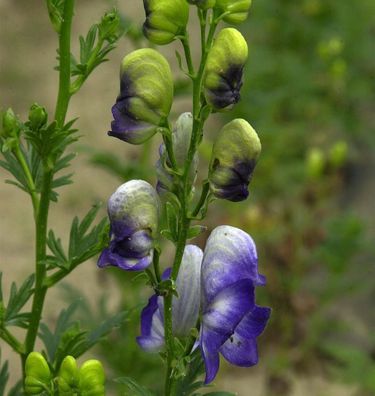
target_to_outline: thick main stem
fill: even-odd
[[[71,30],[74,7],[74,0],[65,0],[63,21],[61,25],[61,30],[59,36],[59,54],[60,58],[59,81],[59,88],[57,102],[56,106],[55,117],[58,127],[62,127],[64,124],[70,98],[71,97],[70,90],[71,73],[70,68],[70,56],[71,34]]]
[[[181,189],[179,196],[181,207],[179,219],[178,238],[176,248],[175,256],[172,268],[171,277],[172,281],[176,281],[181,264],[190,225],[190,220],[188,216],[189,210],[189,196],[191,186],[189,180],[190,169],[196,152],[199,139],[205,120],[201,115],[202,104],[201,100],[203,77],[208,53],[212,45],[213,39],[217,24],[214,13],[207,40],[202,36],[202,56],[198,72],[193,78],[193,121],[192,134],[187,158],[183,174],[181,178]],[[172,307],[173,297],[172,293],[168,293],[164,298],[164,321],[165,337],[167,357],[167,367],[165,389],[165,396],[172,396],[176,393],[173,378],[174,342],[173,339],[172,314]],[[186,38],[183,43],[188,65],[193,65],[189,60],[190,52]],[[205,26],[202,25],[206,23],[205,18],[200,18],[201,28],[201,34],[205,36]]]
[[[48,219],[49,206],[53,177],[53,170],[45,164],[43,175],[43,181],[38,211],[36,219],[36,263],[35,274],[36,276],[30,323],[25,342],[25,352],[22,356],[23,368],[28,354],[33,351],[37,335],[47,289],[43,283],[46,273],[46,250]],[[55,114],[55,119],[57,123],[57,127],[62,127],[64,124],[70,98],[70,42],[71,28],[74,6],[74,0],[66,0],[64,7],[64,14],[59,37],[59,54],[60,58],[59,79],[59,88]]]

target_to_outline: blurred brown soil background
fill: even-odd
[[[109,56],[110,61],[97,68],[79,93],[72,98],[68,119],[80,117],[77,123],[82,139],[73,147],[79,153],[73,162],[74,184],[61,189],[59,205],[51,204],[50,221],[59,236],[67,236],[72,216],[85,214],[90,206],[96,202],[105,201],[119,183],[115,177],[89,163],[84,147],[110,150],[127,161],[136,161],[137,147],[127,146],[107,137],[106,133],[111,121],[110,109],[118,91],[118,68],[123,55],[132,49],[128,41],[124,38]],[[36,0],[0,0],[0,108],[12,107],[22,119],[26,119],[29,107],[34,101],[46,107],[52,115],[57,91],[57,73],[52,69],[55,65],[57,38],[50,25],[44,3]],[[3,183],[10,176],[0,169],[0,200],[0,266],[5,281],[4,294],[8,295],[11,282],[23,280],[32,270],[34,263],[33,255],[34,235],[31,207],[28,197],[13,186]],[[68,277],[67,281],[82,291],[94,306],[104,291],[112,290],[113,306],[117,302],[118,296],[113,280],[97,269],[95,260],[82,265]],[[234,391],[243,396],[264,396],[264,365],[261,357],[259,365],[252,369],[234,369],[227,366],[217,382],[220,389]],[[353,396],[353,388],[330,384],[318,376],[311,378],[296,378],[293,396]],[[85,34],[92,23],[98,20],[110,4],[103,0],[78,0],[74,24],[74,52],[77,53],[78,34]],[[44,318],[52,324],[59,311],[66,304],[61,299],[61,292],[58,287],[47,295]],[[141,0],[120,2],[120,9],[140,24],[144,16]],[[11,384],[20,376],[20,363],[8,347],[1,342],[2,360],[10,359]],[[374,185],[359,190],[359,209],[365,217],[366,211],[374,197]],[[176,69],[173,51],[162,49]],[[183,102],[177,105],[182,108]],[[157,147],[156,138],[153,144]]]

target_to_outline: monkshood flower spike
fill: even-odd
[[[111,131],[108,132],[109,135],[132,144],[139,144],[143,143],[154,135],[157,131],[159,127],[165,126],[171,108],[173,97],[173,81],[170,67],[166,59],[156,51],[150,48],[146,48],[131,52],[122,61],[120,76],[120,93],[115,104],[112,108],[113,120],[111,124]]]
[[[110,244],[108,248],[104,249],[99,258],[98,263],[99,268],[111,265],[125,270],[134,271],[143,270],[152,263],[154,250],[154,239],[158,230],[159,204],[158,196],[154,188],[148,183],[142,180],[132,180],[120,186],[110,198],[108,202],[108,213],[110,221]]]
[[[232,364],[239,366],[247,367],[257,364],[258,358],[256,339],[263,331],[270,315],[270,308],[260,307],[255,304],[254,286],[265,284],[265,277],[258,273],[258,261],[256,247],[251,237],[243,231],[237,228],[229,226],[219,226],[211,234],[207,242],[203,258],[201,276],[202,309],[201,333],[199,342],[206,369],[205,383],[207,384],[213,381],[219,369],[219,352]]]
[[[245,21],[247,18],[249,9],[253,0],[216,0],[216,8],[220,11],[221,15],[225,13],[223,20],[228,23],[234,24],[238,24]]]
[[[230,110],[240,99],[240,91],[242,84],[243,69],[248,56],[248,49],[246,41],[240,32],[233,28],[225,28],[219,32],[208,55],[204,78],[205,97],[208,104],[216,111]]]
[[[242,119],[235,119],[224,126],[219,133],[217,138],[214,143],[210,164],[209,177],[210,189],[215,197],[225,199],[232,201],[240,201],[245,200],[248,196],[248,186],[261,151],[261,144],[258,135],[248,122]]]
[[[197,246],[191,245],[187,245],[185,248],[179,273],[176,282],[176,290],[179,296],[174,298],[172,307],[173,329],[173,334],[177,337],[185,337],[189,335],[191,329],[195,327],[198,318],[200,303],[200,276],[203,253]],[[149,352],[158,352],[164,345],[164,318],[163,309],[164,305],[163,298],[155,294],[149,300],[148,304],[143,310],[141,316],[141,336],[137,337],[137,341],[141,348]],[[170,268],[163,273],[163,279],[167,279],[170,275]]]
[[[175,40],[176,36],[184,35],[189,16],[189,7],[185,0],[143,0],[146,17],[143,27],[143,32],[146,38],[153,43],[159,45],[167,44]]]

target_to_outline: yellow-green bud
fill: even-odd
[[[202,9],[206,10],[214,7],[216,2],[216,0],[187,0],[189,4],[195,5]]]
[[[1,135],[4,137],[15,137],[19,135],[20,129],[20,123],[17,117],[11,108],[10,108],[2,114],[2,131]]]
[[[216,197],[233,201],[240,201],[245,200],[248,196],[248,186],[261,151],[261,144],[258,135],[248,122],[243,119],[235,119],[222,128],[214,144],[211,158],[209,174],[210,189]]]
[[[28,356],[26,360],[25,367],[25,390],[26,394],[35,395],[39,394],[45,390],[50,389],[52,379],[50,370],[48,365],[44,357],[40,353],[36,352],[31,352]]]
[[[79,371],[79,390],[81,396],[105,396],[105,386],[104,388],[105,380],[105,375],[103,367],[101,363],[97,360],[87,360],[81,367]]]
[[[227,110],[233,107],[233,105],[239,101],[240,97],[240,90],[242,86],[242,81],[243,69],[248,56],[248,49],[246,41],[240,32],[233,28],[227,28],[220,31],[208,55],[205,71],[204,79],[205,97],[208,104],[218,111]]]
[[[189,12],[189,7],[185,0],[144,0],[144,5],[146,16],[146,21],[144,22],[143,29],[144,35],[153,43],[159,45],[167,44],[173,41],[176,37],[176,36],[184,34],[188,22]]]
[[[215,8],[219,10],[221,14],[227,14],[223,19],[225,22],[233,24],[238,24],[245,21],[247,18],[249,9],[253,0],[217,0]]]
[[[306,166],[307,173],[310,178],[314,179],[318,179],[323,173],[326,162],[324,154],[321,149],[317,148],[313,148],[311,149],[310,149],[307,155]]]
[[[109,42],[114,42],[118,36],[120,29],[120,17],[116,11],[106,12],[102,18],[100,23],[98,25],[99,36],[101,40],[105,40]]]
[[[122,63],[120,76],[121,80],[120,85],[120,94],[117,99],[116,103],[112,108],[114,120],[111,125],[112,129],[108,134],[122,140],[134,144],[140,144],[144,142],[154,135],[157,131],[158,127],[164,124],[168,116],[171,108],[173,97],[173,82],[171,70],[167,61],[161,54],[154,50],[149,48],[135,50],[124,58]]]
[[[36,103],[35,103],[30,107],[29,116],[29,123],[30,129],[34,130],[38,130],[39,129],[44,125],[46,124],[47,120],[47,113],[44,107],[40,106]]]
[[[329,153],[329,158],[330,162],[335,168],[339,168],[343,166],[347,160],[348,156],[348,144],[344,141],[339,141],[334,144]]]
[[[70,396],[73,394],[73,390],[77,390],[79,381],[79,372],[75,358],[71,356],[66,356],[63,361],[60,368],[59,373],[57,380],[58,388],[59,392],[59,396]]]

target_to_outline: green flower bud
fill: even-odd
[[[79,390],[81,396],[105,396],[105,386],[104,388],[105,380],[105,375],[103,367],[99,360],[87,360],[81,367],[79,371]]]
[[[47,113],[44,107],[40,106],[36,103],[35,103],[30,107],[29,116],[29,123],[30,129],[34,130],[38,130],[39,129],[44,125],[46,124],[47,120]]]
[[[153,43],[159,45],[167,44],[171,42],[179,35],[183,35],[185,31],[189,15],[189,7],[185,0],[144,0],[144,5],[146,16],[146,21],[144,22],[143,29],[144,35]]]
[[[50,389],[52,379],[50,370],[48,365],[44,357],[40,353],[36,352],[31,352],[28,356],[26,360],[25,367],[25,390],[26,394],[36,395],[39,394],[45,390]]]
[[[225,22],[233,24],[238,24],[245,21],[247,18],[249,9],[253,0],[216,0],[216,8],[222,13],[228,13],[223,19]]]
[[[208,55],[205,71],[204,80],[205,95],[207,103],[213,107],[217,111],[230,109],[240,98],[240,90],[242,86],[242,81],[243,69],[248,56],[248,49],[246,41],[240,32],[233,28],[226,28],[219,33]]]
[[[2,118],[2,131],[1,135],[6,138],[7,137],[15,137],[19,136],[20,128],[20,123],[17,117],[11,108],[10,108],[5,112],[3,113]]]
[[[156,133],[159,126],[161,126],[165,123],[171,108],[173,97],[173,82],[172,75],[169,64],[163,56],[153,49],[146,48],[132,52],[124,58],[121,67],[121,73],[120,94],[117,99],[116,104],[112,107],[112,111],[114,119],[111,125],[112,129],[108,134],[122,140],[134,144],[140,144],[146,141]]]
[[[60,396],[71,396],[73,393],[73,391],[78,389],[79,376],[79,372],[75,358],[71,356],[66,356],[63,361],[60,368],[59,373],[57,380],[58,388]]]
[[[210,187],[212,192],[216,197],[226,199],[232,201],[242,201],[248,197],[248,186],[261,151],[261,144],[258,135],[248,122],[242,119],[235,119],[222,128],[214,144],[212,154],[210,165],[209,176]]]
[[[120,30],[120,17],[116,11],[106,12],[98,26],[99,36],[101,40],[105,40],[109,42],[114,42],[117,38],[119,34]]]
[[[329,153],[329,160],[333,167],[338,168],[342,167],[345,163],[347,161],[348,155],[348,146],[346,142],[344,141],[337,141],[331,149]]]
[[[313,148],[311,149],[310,149],[307,155],[306,166],[306,170],[309,177],[313,179],[318,179],[323,173],[326,162],[324,154],[321,149],[317,148]]]
[[[206,10],[215,6],[216,0],[187,0],[189,4],[195,5],[202,9]]]

